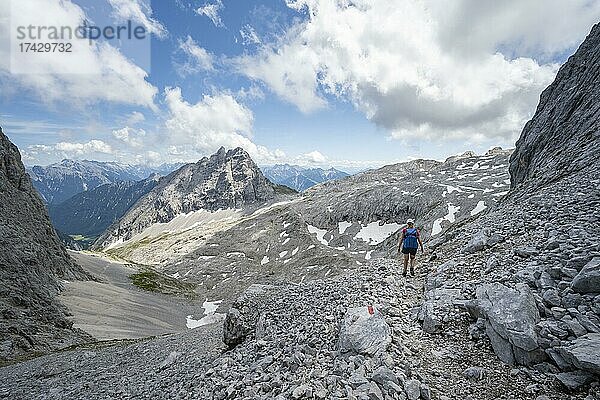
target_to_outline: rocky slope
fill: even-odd
[[[59,204],[52,204],[48,206],[49,215],[55,228],[65,234],[81,236],[88,238],[95,238],[102,234],[110,225],[121,218],[141,197],[145,195],[157,185],[159,179],[159,175],[153,175],[148,178],[137,182],[133,181],[104,184],[93,189],[78,194]]]
[[[61,280],[84,279],[90,278],[73,261],[62,246],[51,224],[43,204],[23,166],[18,150],[0,130],[0,310],[0,362],[5,362],[27,354],[65,347],[90,338],[81,331],[71,329],[72,324],[66,317],[66,310],[54,299],[62,287]]]
[[[600,149],[600,130],[598,129],[600,116],[600,94],[598,87],[600,80],[600,55],[597,50],[600,45],[600,26],[596,25],[588,37],[578,50],[560,70],[554,82],[542,94],[536,112],[536,117],[527,123],[517,144],[517,150],[512,157],[510,170],[514,187],[527,180],[540,184],[563,178],[582,169],[596,164],[596,157]]]
[[[588,389],[598,397],[600,368],[600,217],[600,172],[595,150],[600,144],[600,137],[590,133],[599,131],[598,108],[594,99],[600,95],[600,83],[597,72],[600,43],[600,25],[596,25],[579,49],[560,70],[555,80],[543,94],[537,112],[524,129],[510,164],[513,190],[494,209],[475,220],[450,231],[431,244],[436,250],[436,272],[430,276],[425,288],[427,300],[421,310],[425,330],[442,333],[452,330],[454,305],[460,305],[476,320],[469,332],[479,338],[485,333],[499,358],[505,362],[526,365],[540,372],[571,392]]]
[[[334,168],[325,169],[319,168],[310,168],[286,164],[280,164],[276,165],[263,167],[261,169],[266,177],[271,181],[278,184],[284,185],[300,192],[305,190],[320,183],[332,180],[340,179],[349,176],[347,172],[340,171]]]
[[[227,151],[222,147],[216,154],[202,159],[194,164],[187,164],[161,181],[155,188],[142,198],[95,243],[98,248],[103,248],[115,243],[126,241],[139,234],[152,225],[159,223],[167,223],[180,215],[202,210],[207,211],[215,211],[223,209],[238,209],[270,201],[276,197],[281,188],[267,180],[247,153],[240,148]]]
[[[37,189],[46,204],[58,204],[77,194],[105,184],[118,182],[137,181],[147,178],[152,174],[166,175],[181,166],[181,164],[166,164],[156,168],[139,165],[126,165],[113,162],[83,161],[65,159],[58,163],[45,166],[35,166],[27,170],[33,182],[33,186]]]
[[[334,246],[345,246],[357,238],[357,230],[361,231],[361,225],[375,224],[372,228],[376,230],[387,224],[403,225],[407,218],[414,218],[426,239],[439,234],[453,223],[477,214],[495,205],[508,191],[510,183],[507,168],[511,151],[495,147],[482,156],[470,152],[448,158],[444,163],[427,160],[417,160],[388,166],[322,185],[317,188],[307,190],[305,194],[306,201],[299,206],[301,214],[313,225],[327,231],[326,236]]]

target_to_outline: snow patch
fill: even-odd
[[[382,242],[402,227],[403,225],[393,223],[381,224],[381,220],[372,222],[362,227],[360,231],[355,235],[355,238],[360,239],[372,245],[376,245]]]
[[[197,320],[193,319],[193,315],[188,315],[186,318],[186,324],[187,328],[192,329],[202,326],[222,321],[225,317],[225,314],[217,313],[216,312],[222,300],[210,302],[206,299],[202,306],[204,309],[204,315],[201,319]]]
[[[432,231],[432,236],[439,234],[442,230],[441,224],[445,219],[451,223],[455,223],[455,214],[460,210],[460,206],[455,206],[448,202],[448,214],[443,217],[436,219],[433,224]]]
[[[309,224],[307,224],[308,231],[312,234],[316,234],[317,240],[323,244],[323,245],[328,246],[328,241],[324,239],[324,237],[327,232],[326,230],[318,228]]]
[[[351,226],[352,224],[348,222],[342,221],[338,223],[338,228],[339,234],[344,234],[347,228]]]
[[[471,216],[473,216],[481,212],[485,209],[487,208],[484,201],[479,201],[475,208],[470,212]]]

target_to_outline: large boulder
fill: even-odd
[[[580,293],[600,293],[600,257],[595,257],[585,265],[572,281],[571,286],[574,291]]]
[[[600,375],[600,334],[596,333],[590,333],[571,342],[568,346],[558,347],[557,350],[564,360],[576,368],[580,369]]]
[[[531,289],[526,284],[517,284],[515,290],[500,283],[482,285],[476,289],[476,297],[475,308],[478,317],[484,318],[485,322],[486,333],[490,340],[494,351],[503,362],[511,364],[531,365],[543,361],[546,357],[545,352],[539,347],[535,326],[540,320],[539,312]]]
[[[349,308],[345,314],[340,330],[338,346],[340,352],[345,353],[353,352],[352,353],[372,355],[386,350],[391,341],[391,329],[380,312],[375,307],[361,307]]]
[[[481,251],[487,248],[491,247],[500,242],[503,241],[503,237],[495,233],[489,228],[484,228],[477,232],[470,240],[462,251],[464,253],[473,253]]]
[[[254,335],[260,318],[260,311],[261,297],[270,291],[274,287],[270,285],[253,284],[246,289],[233,303],[226,315],[223,327],[223,342],[228,346],[233,347],[241,343],[247,338]]]

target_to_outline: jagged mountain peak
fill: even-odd
[[[118,241],[127,240],[140,233],[155,223],[166,223],[179,215],[201,210],[214,211],[221,209],[239,209],[252,204],[264,202],[275,198],[279,189],[265,177],[247,152],[240,147],[228,150],[222,147],[217,152],[194,163],[185,165],[165,178],[161,179],[156,187],[143,197],[116,223],[105,232],[96,242],[96,246],[101,248]]]

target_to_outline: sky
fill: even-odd
[[[482,153],[494,146],[513,147],[526,121],[533,116],[541,91],[551,83],[560,67],[600,19],[600,0],[456,0],[445,2],[431,0],[143,0],[4,0],[0,6],[0,126],[21,151],[27,165],[45,165],[69,158],[147,164],[193,162],[221,148],[244,147],[260,166],[282,163],[339,168],[352,171],[418,158],[440,159],[469,150]],[[79,26],[84,21],[93,26],[143,26],[148,35],[144,40],[71,40],[76,52],[36,54],[19,51],[18,26]]]

